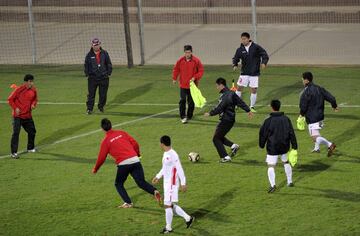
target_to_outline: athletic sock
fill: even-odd
[[[328,140],[323,137],[319,136],[321,137],[317,137],[316,140],[316,141],[319,145],[322,144],[327,145],[325,146],[330,147],[332,143],[328,141]]]
[[[257,94],[255,94],[251,93],[250,98],[250,107],[254,107],[256,102],[257,96]]]
[[[274,187],[275,185],[275,172],[274,167],[268,167],[268,177],[271,187]]]
[[[239,91],[234,92],[241,98],[242,93],[243,92]]]
[[[185,219],[186,222],[188,222],[191,218],[180,206],[173,204],[173,209],[175,213],[176,214],[181,217]]]
[[[292,183],[292,168],[289,163],[285,163],[287,164],[284,164],[284,168],[286,175],[287,179],[287,183],[289,184]]]
[[[172,226],[173,212],[172,208],[166,208],[165,211],[166,225],[166,229],[168,230],[172,230]]]

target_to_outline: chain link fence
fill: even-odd
[[[205,64],[231,64],[231,59],[240,42],[240,34],[247,30],[255,40],[269,52],[271,64],[360,64],[360,46],[358,42],[360,38],[360,0],[219,0],[142,0],[141,8],[143,23],[144,58],[141,58],[139,29],[138,0],[129,0],[129,15],[134,63],[139,65],[142,59],[148,64],[173,64],[182,53],[183,44],[193,44],[194,53],[200,57]],[[102,41],[102,46],[109,52],[114,64],[126,64],[127,62],[123,15],[121,0],[105,0],[101,1],[89,0],[60,1],[52,0],[1,0],[0,5],[0,39],[4,44],[0,64],[81,64],[90,46],[90,39],[97,35]],[[253,8],[251,2],[256,3]],[[252,15],[253,10],[256,14]]]

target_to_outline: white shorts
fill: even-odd
[[[308,128],[310,136],[318,136],[320,135],[320,131],[323,127],[323,121],[319,121],[321,122],[311,123],[313,124],[308,124]]]
[[[281,156],[281,160],[282,162],[286,162],[288,161],[287,154],[284,154],[280,155],[267,155],[266,160],[267,164],[270,165],[276,165],[277,163],[278,157]]]
[[[179,186],[177,185],[173,185],[170,183],[165,183],[164,186],[164,205],[168,205],[169,206],[173,204],[171,203],[175,203],[178,202],[178,194]]]
[[[258,88],[258,82],[259,78],[260,77],[256,76],[240,75],[240,76],[237,83],[238,86],[247,87],[249,86],[251,88]]]

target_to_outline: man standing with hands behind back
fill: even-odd
[[[199,58],[195,57],[192,52],[192,45],[184,45],[184,56],[180,57],[176,63],[173,69],[173,83],[175,84],[179,77],[180,96],[179,109],[181,121],[184,125],[187,121],[192,119],[195,106],[190,91],[190,81],[192,81],[198,86],[200,80],[204,73],[204,69],[202,64]],[[188,104],[188,110],[186,114],[186,101]]]
[[[92,46],[85,59],[84,68],[84,72],[88,80],[87,113],[88,115],[92,114],[95,101],[95,98],[97,87],[99,87],[99,97],[98,108],[100,112],[104,112],[104,107],[106,103],[107,97],[107,93],[109,85],[109,78],[112,72],[112,64],[108,52],[101,47],[101,41],[97,38],[93,38],[91,42]]]

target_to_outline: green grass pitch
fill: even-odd
[[[135,205],[134,209],[116,209],[122,202],[114,187],[116,168],[110,156],[96,176],[90,173],[95,162],[103,132],[88,133],[98,129],[101,118],[106,117],[136,138],[140,144],[143,156],[142,161],[147,181],[151,179],[161,168],[162,151],[159,146],[159,136],[166,134],[172,136],[174,149],[180,154],[188,184],[188,192],[179,194],[180,205],[189,213],[197,217],[192,229],[185,229],[185,225],[181,218],[175,217],[173,223],[174,235],[360,235],[360,106],[360,67],[270,67],[262,74],[258,96],[258,111],[253,119],[249,120],[244,112],[238,111],[236,124],[229,134],[229,138],[240,144],[241,149],[232,163],[219,164],[217,154],[212,144],[212,135],[218,121],[217,117],[206,118],[201,115],[212,107],[196,110],[196,117],[188,124],[182,125],[178,116],[179,89],[171,84],[171,66],[151,66],[139,67],[129,70],[123,67],[116,67],[111,78],[105,115],[98,112],[90,116],[85,115],[85,107],[87,84],[82,72],[82,66],[0,66],[0,156],[9,155],[11,131],[11,110],[5,102],[11,90],[8,86],[13,83],[20,84],[25,73],[34,73],[40,103],[33,114],[37,130],[36,143],[39,147],[39,153],[22,154],[18,161],[6,157],[0,159],[0,235],[157,235],[165,224],[164,210],[158,206],[151,196],[139,189],[131,178],[127,180],[126,187]],[[299,163],[293,170],[294,188],[286,188],[286,178],[281,163],[276,170],[276,179],[279,190],[270,196],[266,191],[268,184],[265,151],[258,148],[258,134],[260,125],[270,111],[268,104],[271,99],[278,98],[283,104],[282,110],[290,117],[294,125],[298,114],[299,93],[302,89],[301,72],[311,70],[314,74],[316,83],[323,86],[336,96],[338,103],[343,105],[337,114],[326,106],[325,127],[321,132],[324,136],[337,144],[338,148],[333,158],[327,158],[324,146],[319,154],[310,154],[313,145],[306,131],[296,131],[299,147]],[[211,106],[216,104],[218,95],[214,83],[217,77],[222,76],[230,83],[233,78],[237,79],[239,73],[226,66],[205,66],[205,74],[199,86]],[[195,164],[188,162],[187,155],[190,151],[199,152],[202,161]],[[21,130],[19,151],[26,149],[26,134]],[[249,92],[245,91],[244,100],[249,103]],[[162,184],[157,187],[162,190]]]

